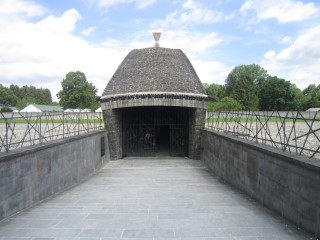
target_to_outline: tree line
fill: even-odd
[[[50,90],[45,88],[37,88],[33,86],[26,86],[20,87],[16,85],[10,85],[8,88],[0,84],[0,104],[7,106],[14,106],[20,109],[24,108],[30,104],[53,105],[61,105],[64,109],[71,108],[75,109],[78,108],[82,109],[87,108],[92,110],[96,110],[100,105],[97,99],[97,90],[95,86],[87,81],[85,74],[79,71],[74,72],[70,71],[72,72],[67,73],[65,78],[61,82],[62,89],[58,92],[57,96],[59,100],[59,103],[55,102],[52,102],[52,96]],[[11,109],[6,108],[7,111]]]
[[[6,87],[0,84],[0,104],[8,106],[14,106],[18,108],[19,109],[21,109],[32,103],[39,104],[46,104],[44,105],[52,104],[52,98],[50,90],[45,88],[37,88],[33,86],[28,86],[26,85],[22,87],[16,86],[18,85],[13,85],[13,84],[8,87]]]
[[[228,75],[224,85],[216,84],[203,84],[205,89],[211,100],[209,104],[209,110],[221,111],[222,110],[242,110],[279,111],[303,111],[313,107],[320,107],[320,85],[310,84],[307,88],[302,91],[289,81],[274,76],[270,76],[265,69],[255,64],[243,65],[235,67]],[[32,86],[26,86],[20,87],[16,85],[10,85],[10,87],[6,87],[0,84],[0,104],[10,106],[16,106],[19,110],[30,104],[34,104],[55,105],[60,104],[64,109],[69,108],[89,108],[93,111],[99,107],[97,99],[97,89],[93,84],[88,82],[84,73],[77,71],[67,73],[65,78],[61,82],[62,89],[58,92],[57,96],[60,103],[53,103],[51,93],[49,89],[39,88]]]
[[[216,84],[203,84],[205,89],[211,100],[208,106],[209,110],[219,111],[226,110],[239,110],[282,111],[304,111],[313,107],[320,107],[320,85],[310,84],[307,88],[302,91],[289,81],[279,78],[276,76],[270,76],[265,69],[255,64],[243,65],[235,67],[228,75],[224,85]]]

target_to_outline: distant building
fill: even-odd
[[[34,104],[30,104],[26,107],[24,108],[19,112],[62,112],[63,110],[64,109],[60,106],[44,105]]]

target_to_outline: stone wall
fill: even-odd
[[[138,94],[137,95],[129,96],[107,99],[101,99],[101,105],[103,110],[109,109],[124,108],[130,107],[153,106],[172,106],[181,107],[196,108],[207,109],[207,102],[206,98],[201,98],[184,96],[183,94],[175,96],[169,96],[158,94],[160,95],[154,94],[149,94],[153,96],[142,96]]]
[[[201,142],[201,138],[203,127],[204,129],[205,121],[206,111],[202,109],[197,109],[191,108],[189,114],[189,158],[192,159],[199,160],[200,158]]]
[[[68,188],[80,182],[100,169],[109,159],[108,144],[105,130],[103,130],[64,139],[44,144],[24,148],[7,153],[0,153],[0,220],[5,218],[33,205],[57,193],[62,192]]]
[[[319,237],[320,235],[320,160],[310,160],[294,155],[292,155],[270,147],[253,143],[220,133],[213,132],[209,130],[204,130],[202,137],[202,149],[201,158],[210,169],[218,176],[230,184],[245,192],[265,206],[277,212],[297,225],[313,233]]]
[[[106,131],[107,129],[107,134],[109,145],[110,152],[110,156],[111,160],[121,159],[123,157],[122,146],[122,109],[110,109],[106,110],[103,110],[103,115]]]

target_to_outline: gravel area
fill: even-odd
[[[315,151],[319,152],[312,158],[316,158],[320,159],[320,121],[316,121],[312,123],[314,124],[303,122],[289,123],[285,123],[285,126],[281,126],[278,122],[271,122],[266,125],[260,125],[256,126],[255,124],[245,126],[245,123],[238,124],[236,123],[229,123],[228,127],[225,125],[218,131],[223,132],[228,132],[239,137],[252,141],[256,141],[265,144],[288,151],[295,152],[302,155],[311,156]],[[206,127],[215,130],[214,126],[207,124]],[[259,139],[253,137],[257,135]],[[308,149],[309,150],[304,150],[300,148]]]
[[[10,150],[31,145],[47,142],[54,140],[60,139],[85,133],[103,128],[103,125],[97,124],[66,124],[64,125],[56,123],[51,123],[47,124],[43,124],[40,128],[40,125],[24,124],[12,124],[8,130],[8,141]],[[6,143],[6,125],[2,123],[0,125],[0,152],[6,151],[4,146]]]

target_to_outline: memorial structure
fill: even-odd
[[[107,85],[100,100],[109,142],[110,156],[113,160],[122,158],[126,156],[167,154],[173,156],[184,156],[194,159],[200,159],[200,146],[201,130],[204,126],[208,98],[194,69],[186,55],[179,49],[172,49],[159,47],[160,33],[154,33],[156,43],[155,47],[133,50],[127,55],[114,74]]]

